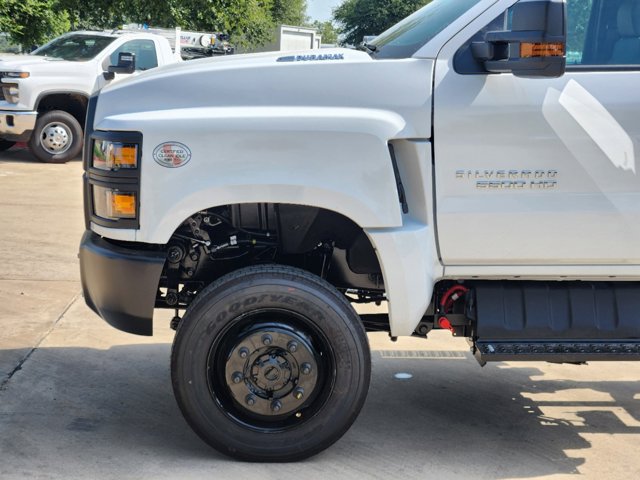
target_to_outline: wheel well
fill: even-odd
[[[384,287],[381,270],[374,247],[362,228],[350,219],[336,212],[316,207],[288,204],[250,203],[215,207],[198,212],[187,218],[173,234],[167,246],[167,258],[160,283],[161,290],[157,303],[158,307],[183,308],[205,287],[225,274],[251,265],[276,264],[298,267],[321,277],[343,292],[349,292],[359,301],[384,301]]]
[[[88,102],[88,98],[84,95],[79,93],[51,93],[40,99],[37,108],[38,113],[43,113],[55,110],[62,110],[72,115],[80,124],[84,131],[85,120]]]

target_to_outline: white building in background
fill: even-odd
[[[315,28],[303,27],[297,26],[281,25],[275,29],[273,41],[262,46],[250,49],[246,52],[290,51],[304,50],[313,49],[317,49],[321,48],[321,42],[322,38]]]

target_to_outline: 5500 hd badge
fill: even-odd
[[[458,180],[470,180],[475,181],[475,188],[483,190],[512,190],[535,189],[544,189],[542,190],[556,189],[558,185],[559,172],[556,170],[527,169],[521,170],[498,170],[486,169],[484,170],[455,170],[455,178]]]

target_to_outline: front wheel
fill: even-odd
[[[35,128],[28,143],[30,150],[37,159],[46,163],[64,163],[78,156],[82,150],[83,142],[83,135],[82,128],[78,121],[70,114],[66,112],[58,110],[54,110],[45,113],[39,116],[36,122]]]
[[[240,459],[254,461],[290,461],[303,459],[322,451],[340,438],[355,420],[365,400],[370,380],[370,355],[367,338],[358,316],[344,296],[323,280],[304,271],[290,267],[261,266],[243,269],[222,278],[202,291],[191,305],[178,328],[172,351],[172,382],[177,402],[188,423],[203,440],[221,452]]]

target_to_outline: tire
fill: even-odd
[[[178,405],[191,428],[207,443],[220,452],[241,460],[266,462],[301,460],[324,450],[335,442],[347,431],[361,410],[368,391],[371,367],[368,340],[358,316],[344,296],[324,280],[296,268],[277,266],[257,266],[236,271],[220,279],[203,290],[193,302],[179,325],[173,345],[171,361],[172,384]]]
[[[5,151],[9,149],[13,146],[14,146],[16,142],[0,139],[0,152]]]
[[[42,162],[49,163],[64,163],[78,156],[82,150],[83,142],[83,135],[82,128],[77,120],[70,114],[66,112],[58,110],[53,110],[38,116],[35,127],[28,144],[30,150],[36,158]]]

